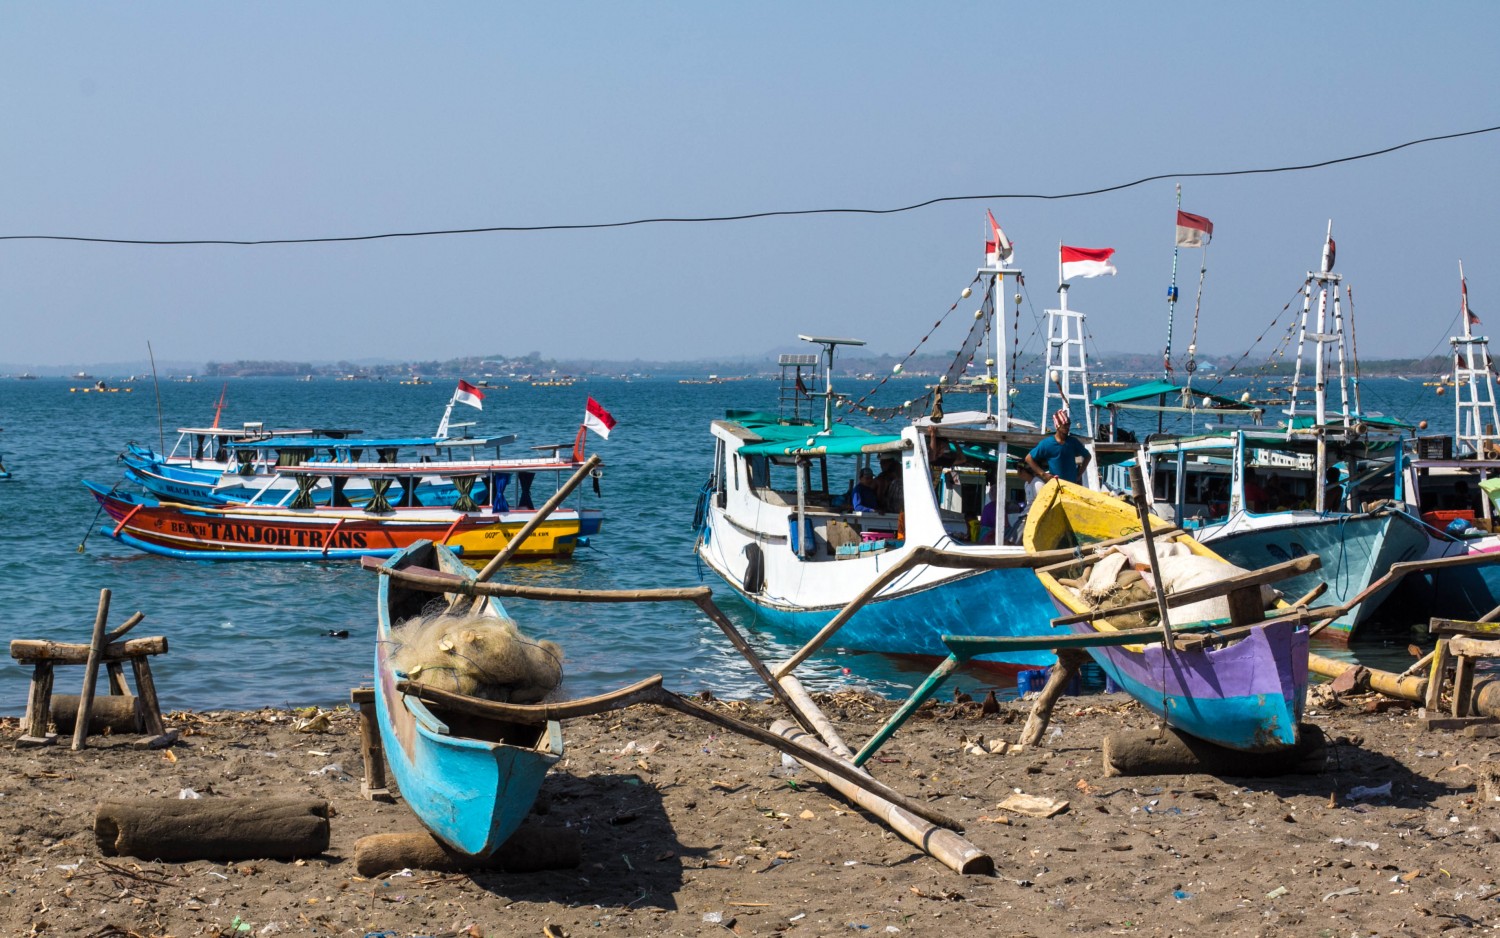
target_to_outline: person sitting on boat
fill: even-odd
[[[1071,420],[1067,410],[1059,410],[1053,415],[1054,433],[1037,444],[1027,455],[1025,461],[1029,467],[1043,483],[1057,477],[1076,484],[1080,483],[1083,470],[1090,458],[1090,450],[1079,440],[1070,434]]]
[[[900,513],[904,508],[904,495],[899,461],[894,456],[882,456],[880,460],[881,473],[875,479],[873,485],[879,510],[888,513]]]
[[[1028,464],[1023,461],[1016,466],[1017,476],[1023,487],[1018,501],[1011,504],[1008,508],[1006,535],[1006,543],[1020,543],[1021,535],[1030,506],[1034,503],[1043,484],[1041,480]]]
[[[1329,466],[1325,471],[1325,508],[1330,511],[1341,510],[1344,493],[1343,489],[1342,474],[1337,466]]]
[[[850,510],[857,512],[877,512],[879,508],[877,493],[875,486],[876,479],[872,470],[867,467],[859,470],[858,480],[852,487],[850,498]]]

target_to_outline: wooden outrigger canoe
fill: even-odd
[[[1088,647],[1087,651],[1117,685],[1173,727],[1198,738],[1241,751],[1269,751],[1296,745],[1308,679],[1308,627],[1295,616],[1225,629],[1221,642],[1196,637],[1170,645],[1161,641],[1139,644]],[[1076,485],[1054,480],[1042,488],[1027,518],[1022,540],[1029,551],[1074,548],[1085,551],[1090,543],[1141,531],[1137,510],[1125,501]],[[1082,553],[1075,567],[1039,568],[1037,576],[1063,614],[1069,628],[1076,634],[1104,633],[1122,630],[1108,618],[1086,617],[1094,608],[1058,579],[1087,568]],[[1170,537],[1195,555],[1227,562],[1183,532]],[[1171,526],[1152,516],[1152,530]]]
[[[422,700],[397,688],[405,679],[390,661],[396,647],[392,632],[395,625],[419,614],[433,598],[433,592],[415,589],[392,576],[379,578],[379,611],[375,657],[375,691],[378,720],[386,760],[409,807],[433,834],[458,852],[475,857],[489,856],[507,840],[529,813],[547,771],[563,754],[563,740],[559,722],[523,723],[485,716],[471,708],[460,709]],[[424,541],[387,560],[382,569],[435,568],[471,583],[477,576],[451,551]],[[499,598],[485,597],[476,608],[493,617],[505,615]]]

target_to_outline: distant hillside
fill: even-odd
[[[193,374],[205,378],[252,377],[351,376],[375,379],[399,379],[417,375],[427,378],[540,378],[550,376],[749,376],[778,374],[777,356],[790,349],[777,349],[753,355],[697,360],[613,360],[586,358],[551,359],[534,352],[518,357],[498,354],[403,362],[380,360],[322,362],[269,360],[211,361],[202,365],[178,361],[156,363],[159,377]],[[893,354],[874,354],[859,348],[843,348],[838,359],[838,371],[843,374],[889,374],[898,362],[908,375],[929,375],[945,373],[956,354],[955,350],[915,355],[905,360]],[[150,362],[117,362],[44,367],[0,363],[0,375],[35,374],[45,376],[63,376],[83,372],[102,377],[151,374]],[[1161,354],[1125,352],[1099,355],[1089,364],[1096,373],[1151,376],[1161,373]],[[1444,355],[1419,359],[1394,359],[1360,362],[1362,375],[1441,374],[1451,372],[1451,361]],[[1262,359],[1241,359],[1237,356],[1207,355],[1198,358],[1198,370],[1209,373],[1233,370],[1237,374],[1290,374],[1294,365],[1287,359],[1269,365]],[[1039,355],[1031,354],[1014,363],[1016,373],[1037,375],[1042,367]],[[1180,354],[1174,363],[1180,375],[1184,367]],[[795,349],[803,354],[813,351],[812,346]],[[983,371],[982,358],[971,371]]]

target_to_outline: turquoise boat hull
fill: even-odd
[[[1250,571],[1308,554],[1317,554],[1323,562],[1319,570],[1277,583],[1289,601],[1305,594],[1319,583],[1327,583],[1327,592],[1318,600],[1321,605],[1342,605],[1351,601],[1390,570],[1391,564],[1419,559],[1429,550],[1430,538],[1420,522],[1401,512],[1383,512],[1374,514],[1322,516],[1311,522],[1254,528],[1215,536],[1210,529],[1195,533],[1200,541],[1230,562]],[[1334,621],[1322,635],[1347,641],[1359,626],[1368,621],[1398,586],[1393,584],[1363,599]]]
[[[867,604],[843,626],[831,642],[832,647],[889,654],[946,657],[949,651],[940,638],[945,634],[984,636],[1026,636],[1045,632],[1056,613],[1050,598],[1029,567],[982,571],[949,579],[927,588],[885,595]],[[776,630],[806,640],[819,632],[842,608],[793,608],[766,602],[760,594],[749,594],[736,586],[736,593],[756,610],[758,620]],[[1027,651],[980,657],[975,661],[1046,667],[1057,660],[1050,651]]]
[[[529,814],[546,773],[563,755],[561,728],[554,720],[541,728],[445,712],[396,690],[396,684],[404,678],[389,661],[396,646],[392,632],[394,624],[416,615],[435,597],[433,593],[406,589],[381,576],[379,590],[379,615],[375,656],[376,710],[386,759],[403,799],[430,832],[455,850],[473,857],[487,857],[503,844]],[[473,579],[475,575],[450,551],[423,540],[393,557],[382,566],[394,569],[410,566],[436,568]],[[497,599],[487,598],[489,613],[501,617],[505,611]]]

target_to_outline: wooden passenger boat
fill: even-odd
[[[1296,744],[1308,680],[1308,628],[1294,616],[1226,627],[1218,637],[1212,632],[1186,640],[1088,648],[1088,652],[1119,687],[1176,729],[1210,742],[1242,751],[1271,751]],[[1088,544],[1140,531],[1139,515],[1128,502],[1055,479],[1042,488],[1027,518],[1023,539],[1027,550],[1079,549],[1079,561],[1065,568],[1039,568],[1037,576],[1067,620],[1096,611],[1076,590],[1060,581],[1089,574]],[[1158,537],[1158,541],[1183,545],[1191,555],[1225,563],[1227,577],[1244,573],[1183,532]],[[1067,623],[1074,633],[1110,632],[1141,625],[1116,618],[1093,618]],[[1165,522],[1152,517],[1153,530],[1176,531]]]
[[[431,506],[393,504],[383,497],[357,506],[197,506],[160,500],[152,496],[121,493],[85,480],[84,484],[114,522],[102,528],[105,534],[138,549],[160,555],[199,560],[310,560],[355,559],[365,555],[390,556],[424,538],[446,545],[470,560],[494,557],[537,512],[533,510],[497,510],[496,505]],[[580,520],[577,511],[557,511],[550,516],[530,535],[517,554],[523,558],[571,556],[578,542]],[[305,468],[301,474],[319,473],[340,478],[362,470],[331,466]],[[377,478],[380,493],[389,492],[390,478]]]
[[[395,625],[422,612],[435,594],[410,587],[394,577],[381,576],[379,587],[377,639],[375,646],[375,693],[379,727],[386,759],[406,803],[432,833],[455,850],[477,858],[487,856],[503,845],[529,813],[548,769],[563,755],[563,740],[559,722],[521,723],[497,719],[423,700],[397,689],[405,677],[393,667]],[[450,551],[423,540],[386,561],[385,569],[434,568],[472,583],[476,575]],[[477,608],[497,618],[505,615],[499,599],[484,597]]]

